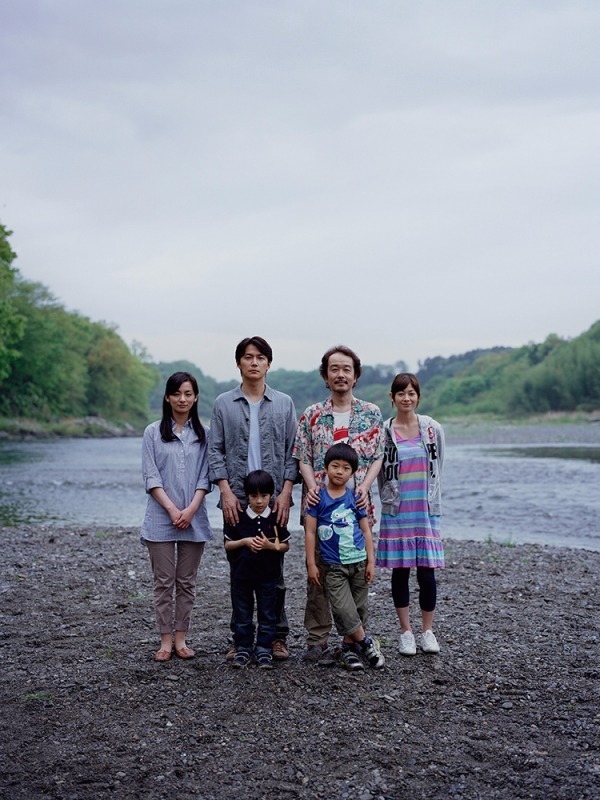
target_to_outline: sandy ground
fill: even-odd
[[[229,619],[228,571],[219,535],[207,551],[199,574],[197,608],[189,642],[198,651],[197,659],[156,664],[151,658],[159,643],[154,631],[149,564],[136,530],[59,530],[25,527],[1,529],[1,662],[3,685],[1,797],[88,800],[107,797],[124,798],[372,798],[593,798],[600,796],[598,642],[600,552],[453,541],[446,542],[447,568],[440,574],[436,630],[443,652],[407,658],[397,654],[398,631],[385,570],[378,573],[371,598],[371,632],[379,637],[388,663],[383,670],[350,675],[338,667],[307,666],[299,658],[304,646],[302,623],[305,584],[301,540],[295,541],[286,561],[292,658],[272,671],[232,670],[224,661]]]

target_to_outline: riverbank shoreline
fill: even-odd
[[[70,418],[50,422],[24,418],[0,418],[0,441],[35,441],[93,438],[116,438],[142,436],[145,425],[135,426],[127,422],[117,423],[108,421],[101,417],[93,416],[89,416],[81,418]]]
[[[77,800],[96,798],[163,798],[169,794],[201,798],[345,798],[349,800],[417,798],[593,798],[599,791],[597,622],[600,603],[596,589],[600,552],[542,546],[446,541],[446,569],[440,574],[436,631],[443,652],[406,658],[397,653],[398,628],[390,596],[388,571],[379,571],[370,598],[370,630],[379,637],[387,662],[383,671],[349,674],[337,667],[306,666],[300,658],[304,645],[302,622],[305,587],[302,541],[295,537],[286,560],[291,659],[268,674],[253,668],[236,673],[224,663],[230,610],[227,565],[219,532],[207,548],[199,573],[197,605],[189,642],[198,653],[194,661],[157,664],[151,658],[159,642],[153,623],[150,568],[137,529],[18,527],[0,529],[3,548],[1,658],[5,700],[0,761],[4,793],[11,798]]]
[[[136,425],[126,422],[112,422],[98,416],[89,416],[81,418],[68,418],[52,421],[44,421],[27,418],[0,417],[0,441],[58,440],[70,438],[112,438],[142,436],[146,423]],[[575,429],[595,426],[592,436],[594,441],[600,440],[600,410],[592,412],[550,412],[529,417],[504,419],[493,415],[471,415],[463,417],[454,417],[440,420],[447,429],[456,433],[457,439],[465,436],[469,439],[481,436],[487,437],[490,429],[506,430],[510,429],[521,430],[526,426],[538,427],[542,430],[548,428],[554,431],[558,428],[571,426]],[[579,430],[575,440],[580,440],[581,434]]]

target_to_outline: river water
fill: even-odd
[[[600,550],[600,425],[594,423],[558,425],[504,425],[463,423],[446,426],[447,444],[443,476],[443,536],[447,538],[497,541],[508,544],[529,542]],[[0,525],[13,525],[23,523],[86,528],[118,527],[139,528],[147,504],[141,477],[141,438],[115,439],[73,439],[54,441],[0,441]],[[217,506],[217,489],[206,499],[213,528],[221,528],[221,516]],[[290,528],[299,530],[298,513],[294,508]],[[300,493],[295,486],[296,504]]]

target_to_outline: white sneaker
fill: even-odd
[[[428,653],[440,653],[440,647],[435,636],[430,629],[424,632],[421,636],[420,645],[423,652]]]
[[[400,637],[399,650],[400,654],[410,656],[416,654],[416,643],[415,638],[412,631],[405,631]]]

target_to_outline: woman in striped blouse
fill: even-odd
[[[204,498],[211,488],[208,477],[207,432],[200,421],[197,410],[198,386],[196,379],[188,372],[175,372],[167,381],[164,395],[162,420],[150,424],[144,432],[142,467],[148,502],[141,533],[142,542],[148,547],[154,578],[154,602],[157,626],[161,636],[161,645],[154,657],[156,661],[169,661],[173,650],[182,659],[192,658],[195,654],[185,641],[195,600],[196,576],[206,541],[213,539]]]

